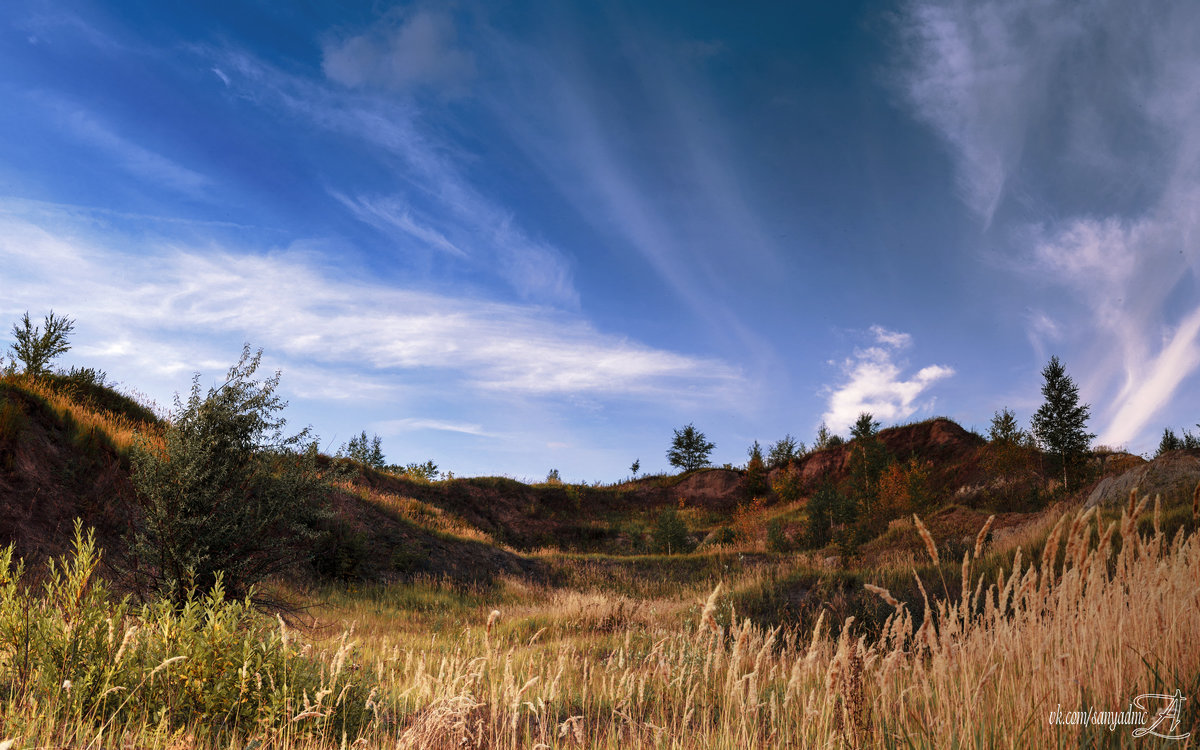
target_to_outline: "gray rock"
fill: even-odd
[[[1084,507],[1100,506],[1105,507],[1116,507],[1128,502],[1130,491],[1136,487],[1140,496],[1161,497],[1164,504],[1190,503],[1194,491],[1200,479],[1200,456],[1194,451],[1174,451],[1117,476],[1108,476],[1098,482],[1089,495]]]

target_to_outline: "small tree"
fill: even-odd
[[[640,470],[640,459],[635,459],[631,465],[630,468],[633,477],[636,477]]]
[[[381,447],[381,439],[377,434],[368,440],[365,430],[353,438],[339,450],[338,455],[343,456],[377,470],[383,470],[386,465]]]
[[[1181,449],[1183,446],[1183,442],[1169,427],[1164,429],[1163,435],[1155,455],[1160,456],[1168,452]]]
[[[1032,418],[1032,431],[1039,444],[1046,450],[1059,456],[1062,465],[1064,488],[1069,488],[1068,467],[1084,455],[1094,435],[1086,431],[1086,423],[1090,416],[1090,405],[1079,403],[1078,387],[1066,373],[1064,367],[1057,356],[1052,356],[1042,372],[1044,380],[1042,391],[1045,401]]]
[[[800,499],[804,488],[803,476],[795,465],[790,465],[778,472],[772,484],[772,488],[783,503],[791,503]]]
[[[746,467],[747,493],[751,498],[759,497],[767,492],[769,488],[767,480],[767,471],[760,444],[755,440],[748,450],[749,459]]]
[[[1183,449],[1200,449],[1200,437],[1185,429],[1181,440]],[[1200,427],[1199,423],[1196,427]]]
[[[14,324],[12,331],[15,342],[11,347],[14,359],[21,362],[25,373],[34,376],[45,375],[49,370],[49,364],[52,360],[70,349],[68,337],[74,330],[74,320],[64,317],[56,317],[52,310],[43,320],[44,329],[33,325],[27,310],[20,324]]]
[[[682,428],[675,430],[671,449],[666,454],[670,464],[680,468],[684,471],[691,471],[709,465],[709,456],[716,445],[707,441],[705,435],[697,430],[692,423]]]
[[[661,512],[651,534],[655,551],[665,554],[677,554],[691,552],[693,545],[686,524],[678,515],[675,509],[668,507]]]
[[[1025,437],[1024,431],[1020,429],[1014,412],[1006,407],[1000,411],[995,412],[990,425],[988,438],[990,442],[994,443],[1016,445],[1022,443]]]
[[[1182,430],[1182,437],[1175,434],[1173,430],[1169,428],[1164,428],[1164,432],[1156,453],[1156,457],[1173,450],[1190,449],[1195,449],[1200,448],[1200,437],[1186,429]],[[1196,427],[1200,427],[1199,423]]]
[[[787,434],[769,447],[767,459],[767,465],[769,469],[781,468],[802,455],[805,451],[804,443],[797,441],[791,434]]]
[[[842,437],[831,432],[825,422],[822,422],[817,431],[814,444],[814,450],[818,451],[843,445],[844,441]]]
[[[877,436],[881,424],[869,413],[864,412],[860,414],[851,432],[852,440],[844,491],[845,496],[869,516],[879,496],[879,484],[880,478],[888,463],[888,451]]]
[[[202,395],[197,374],[186,405],[178,399],[162,440],[144,438],[134,449],[132,478],[140,506],[131,541],[136,567],[131,572],[152,590],[181,604],[192,586],[202,593],[211,589],[222,573],[226,592],[233,598],[245,597],[262,579],[295,566],[307,557],[305,547],[319,534],[318,525],[328,518],[328,485],[317,469],[317,451],[308,428],[293,436],[284,435],[285,420],[277,414],[287,405],[275,394],[280,374],[261,381],[252,379],[261,361],[261,350],[252,356],[248,345],[222,385]]]
[[[808,502],[807,507],[807,520],[805,538],[805,546],[815,549],[823,547],[832,539],[834,523],[844,516],[844,512],[847,502],[830,481],[825,481]]]
[[[1028,446],[1030,435],[1019,427],[1015,413],[1006,407],[995,413],[990,424],[988,436],[989,443],[984,461],[988,470],[1006,483],[1004,492],[1007,496],[1015,490],[1011,487],[1007,486],[1007,480],[1023,475],[1027,475],[1031,452]]]

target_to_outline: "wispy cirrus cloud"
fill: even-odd
[[[1014,171],[1018,168],[1033,116],[1049,92],[1046,71],[1076,28],[1066,17],[1065,7],[1051,1],[1009,2],[990,0],[976,3],[914,2],[907,6],[899,26],[905,63],[899,84],[910,102],[915,115],[936,130],[951,148],[956,158],[959,187],[967,204],[989,224]]]
[[[744,384],[740,371],[724,362],[658,349],[596,330],[587,321],[539,306],[507,304],[396,287],[355,277],[320,261],[302,247],[265,253],[179,246],[144,248],[136,255],[127,255],[125,238],[97,236],[84,226],[67,232],[59,221],[52,229],[0,212],[0,262],[15,274],[0,298],[0,310],[11,315],[29,307],[53,306],[91,324],[96,334],[80,345],[122,367],[172,377],[198,369],[200,361],[220,361],[229,341],[251,340],[298,373],[299,384],[311,396],[329,396],[319,385],[323,377],[353,387],[354,378],[343,379],[343,371],[357,371],[366,398],[400,388],[422,388],[473,394],[538,398],[572,396],[690,401],[710,399],[733,401]]]
[[[60,126],[75,138],[107,154],[118,168],[149,183],[156,188],[166,188],[195,197],[202,196],[213,184],[210,178],[119,134],[99,118],[82,108],[60,100],[47,100],[41,97],[56,114],[56,120]]]
[[[916,117],[930,125],[951,147],[965,201],[988,225],[1008,194],[1014,197],[999,232],[1010,239],[1004,264],[1044,300],[1032,301],[1028,334],[1040,357],[1046,337],[1077,351],[1085,396],[1095,404],[1101,442],[1117,445],[1148,439],[1150,422],[1170,404],[1200,365],[1195,356],[1200,307],[1189,293],[1200,280],[1200,133],[1200,46],[1200,5],[1174,4],[1154,13],[1121,3],[1080,4],[1053,0],[991,1],[966,4],[936,1],[910,2],[899,25],[904,49],[901,84]]]
[[[241,50],[203,48],[200,52],[227,73],[231,87],[264,110],[286,118],[301,117],[313,126],[354,139],[373,152],[378,160],[395,164],[398,178],[389,189],[335,186],[329,195],[359,220],[391,237],[398,232],[464,264],[466,269],[495,275],[523,300],[575,308],[580,303],[568,254],[527,230],[512,209],[474,185],[461,165],[462,150],[443,139],[424,119],[429,113],[416,98],[367,76],[349,90],[334,79],[316,80],[284,71]],[[371,28],[366,34],[386,33]]]
[[[840,366],[844,381],[828,388],[828,406],[823,418],[827,426],[837,433],[848,429],[862,412],[869,412],[877,419],[895,422],[908,417],[922,407],[917,400],[935,383],[953,375],[954,369],[943,365],[930,365],[920,369],[910,377],[904,377],[905,363],[896,361],[897,354],[912,345],[910,334],[892,331],[877,325],[870,328],[872,345],[855,351],[853,356],[843,361]]]
[[[406,432],[428,430],[456,433],[479,437],[494,438],[500,436],[484,429],[482,425],[471,423],[467,423],[425,418],[402,418],[404,419],[388,420],[372,423],[371,429],[385,436],[394,435]]]
[[[357,218],[383,232],[390,234],[398,233],[420,241],[431,247],[461,258],[466,258],[468,253],[454,244],[440,231],[419,221],[413,217],[411,208],[395,197],[374,198],[367,196],[352,198],[331,190],[331,195],[350,210]]]
[[[552,22],[554,42],[531,45],[496,31],[482,35],[491,84],[478,94],[528,158],[575,208],[580,220],[591,223],[610,244],[633,253],[652,269],[660,282],[694,314],[756,351],[770,348],[734,308],[732,289],[747,278],[779,277],[785,252],[763,228],[767,223],[747,190],[755,183],[738,154],[740,145],[702,66],[720,49],[713,43],[677,44],[651,36],[619,19],[620,14],[603,15],[584,34],[566,12]],[[593,43],[601,35],[621,54],[611,61],[606,52],[582,48]]]

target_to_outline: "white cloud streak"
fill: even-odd
[[[355,278],[321,265],[301,251],[243,254],[209,248],[202,251],[177,247],[134,257],[112,249],[123,244],[119,238],[101,239],[38,226],[0,213],[0,264],[10,270],[0,301],[0,311],[11,315],[28,307],[51,306],[94,324],[104,335],[87,343],[93,353],[106,353],[136,369],[173,377],[197,369],[201,350],[212,350],[211,341],[249,339],[300,372],[300,383],[313,395],[330,395],[319,384],[321,371],[336,380],[343,369],[357,370],[374,390],[414,380],[465,393],[539,397],[583,395],[692,402],[696,400],[733,400],[744,385],[740,371],[722,362],[661,350],[597,331],[586,322],[542,307],[498,303],[392,287]]]
[[[207,176],[183,166],[114,132],[111,128],[83,109],[71,106],[63,102],[51,102],[51,108],[56,112],[58,122],[74,137],[108,154],[121,169],[158,187],[163,187],[195,197],[202,196],[213,183]]]
[[[752,182],[738,153],[727,121],[698,65],[704,62],[692,51],[682,50],[612,19],[614,42],[624,53],[621,63],[629,66],[620,97],[605,88],[613,71],[592,69],[596,63],[574,46],[585,42],[569,22],[555,26],[555,44],[525,46],[497,32],[487,35],[488,60],[495,65],[496,85],[481,94],[511,137],[575,207],[581,219],[592,222],[608,238],[640,255],[678,299],[721,331],[732,333],[753,350],[771,349],[750,326],[743,324],[728,302],[732,279],[743,280],[749,268],[762,278],[781,273],[782,249],[762,230],[766,224],[747,191]]]
[[[967,3],[912,2],[903,17],[902,36],[906,49],[903,84],[915,115],[942,136],[954,155],[966,203],[990,223],[1014,179],[1024,181],[1025,204],[1045,194],[1031,219],[1013,220],[1009,267],[1045,299],[1029,317],[1027,334],[1041,357],[1045,338],[1056,337],[1059,348],[1078,349],[1083,395],[1095,405],[1101,441],[1115,446],[1150,440],[1150,422],[1168,406],[1200,365],[1195,355],[1198,307],[1188,291],[1200,283],[1200,82],[1200,6],[1188,3],[1164,5],[1154,13],[1116,1],[1084,4],[1055,0],[992,1]],[[1049,164],[1023,163],[1030,132],[1065,144]],[[1059,209],[1055,193],[1094,197],[1100,210]]]
[[[841,368],[845,381],[838,386],[829,388],[828,406],[823,418],[827,426],[835,432],[847,430],[862,412],[871,413],[876,419],[892,422],[906,418],[922,407],[917,401],[921,395],[937,382],[953,375],[955,370],[943,365],[932,365],[921,368],[915,375],[907,379],[903,377],[902,366],[894,361],[895,354],[911,345],[912,340],[909,334],[891,331],[875,325],[870,329],[875,345],[855,351],[853,356],[843,361]]]
[[[522,300],[576,308],[579,303],[568,256],[553,245],[530,234],[506,207],[482,194],[472,184],[453,155],[458,151],[438,138],[434,128],[421,125],[423,112],[414,99],[367,86],[352,91],[324,82],[314,82],[280,70],[246,54],[222,49],[205,52],[225,70],[235,88],[267,110],[282,110],[284,118],[301,117],[318,127],[356,139],[378,152],[380,158],[398,161],[405,182],[391,195],[362,195],[349,191],[331,191],[333,197],[361,221],[390,236],[401,233],[478,268],[494,274],[509,285]]]
[[[403,418],[372,423],[371,428],[373,432],[377,432],[384,436],[392,436],[406,432],[428,430],[448,432],[488,438],[494,438],[499,436],[486,430],[479,424],[455,422],[435,419],[419,418]]]
[[[388,234],[398,232],[418,240],[428,246],[460,258],[468,258],[468,253],[454,244],[441,232],[414,219],[410,208],[395,197],[372,198],[368,197],[351,198],[332,190],[331,195],[350,210],[360,220]]]
[[[910,4],[901,27],[907,65],[901,83],[918,117],[940,133],[957,157],[958,179],[964,201],[989,224],[1022,154],[1032,114],[1049,93],[1043,73],[1075,30],[1057,3],[1034,0],[1026,2],[988,0],[973,3],[919,2]]]

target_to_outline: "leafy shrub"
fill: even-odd
[[[778,473],[772,484],[772,488],[776,494],[783,502],[788,503],[794,502],[800,498],[804,489],[802,475],[794,465],[789,465]]]
[[[400,472],[414,479],[429,482],[436,480],[439,475],[438,465],[433,460],[427,460],[425,463],[419,463],[413,462],[406,465]]]
[[[664,554],[674,554],[691,552],[694,547],[686,526],[674,508],[667,508],[660,513],[652,532],[652,538],[655,551]]]
[[[711,546],[732,545],[737,541],[737,532],[730,526],[723,526],[716,529],[707,536],[704,543]]]
[[[361,577],[369,554],[366,535],[350,528],[344,523],[335,521],[316,545],[312,560],[314,569],[319,575],[344,581],[356,580]]]
[[[161,442],[144,438],[134,451],[132,476],[141,511],[133,536],[134,582],[180,604],[191,587],[207,593],[222,572],[226,589],[237,598],[245,597],[259,580],[297,566],[306,556],[304,547],[319,537],[319,524],[327,518],[328,484],[318,471],[316,447],[310,440],[308,429],[290,437],[283,434],[284,419],[275,415],[287,405],[274,394],[280,373],[262,382],[252,379],[261,361],[261,350],[252,356],[247,345],[239,362],[229,370],[226,382],[202,397],[197,374],[186,406],[176,400],[176,410]]]
[[[756,543],[761,539],[763,528],[761,519],[765,511],[766,505],[764,498],[754,498],[747,503],[739,503],[735,509],[732,520],[732,524],[739,538],[752,543]]]

